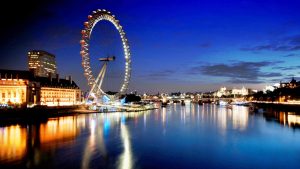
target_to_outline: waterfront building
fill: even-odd
[[[220,90],[219,90],[214,94],[218,97],[220,97],[229,95],[229,91],[227,91],[226,87],[221,87]]]
[[[272,92],[276,89],[276,85],[271,86],[273,85],[267,85],[269,86],[265,86],[264,90],[263,88],[263,93]]]
[[[60,79],[57,74],[56,78],[48,77],[37,77],[37,78],[40,83],[40,92],[41,96],[40,99],[40,103],[41,105],[54,106],[64,106],[77,105],[81,103],[81,91],[74,81],[73,82],[71,76],[69,76],[69,78],[64,79]]]
[[[245,87],[240,88],[242,89],[234,88],[230,90],[229,90],[225,87],[221,87],[218,91],[214,92],[214,94],[213,95],[217,97],[232,97],[245,96],[249,94],[250,92],[250,90],[245,88]]]
[[[56,77],[51,77],[51,73],[48,77],[34,76],[34,73],[30,71],[8,70],[0,70],[0,103],[2,107],[12,106],[13,107],[23,107],[36,105],[59,106],[66,106],[77,105],[81,104],[81,91],[74,81],[72,80],[71,76],[65,79],[60,79],[57,73]]]
[[[280,84],[279,88],[295,88],[300,86],[300,81],[297,82],[293,77],[292,80],[289,82],[280,82]]]
[[[55,75],[57,72],[57,68],[56,64],[55,57],[54,55],[49,53],[45,51],[39,50],[33,50],[28,52],[28,66],[29,70],[33,72],[35,76],[38,76],[47,77],[49,73]]]
[[[244,96],[248,95],[249,92],[247,91],[249,90],[244,87],[240,88],[242,89],[235,89],[237,88],[232,89],[232,90],[231,94],[234,95],[239,95]]]
[[[0,70],[0,100],[1,106],[7,106],[11,105],[20,106],[26,106],[27,103],[37,103],[37,96],[36,89],[37,85],[33,80],[34,77],[32,73],[28,71],[12,70]]]

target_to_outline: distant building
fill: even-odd
[[[241,96],[245,96],[249,94],[249,89],[247,89],[244,87],[243,87],[240,89],[235,88],[231,90],[226,89],[226,87],[221,87],[218,91],[214,92],[214,96],[220,97],[224,97],[224,96],[226,97],[232,95],[232,97]]]
[[[57,106],[64,106],[77,105],[81,103],[81,91],[74,81],[69,77],[65,79],[60,79],[58,75],[53,78],[51,75],[47,77],[34,76],[33,72],[29,71],[7,70],[0,70],[0,104],[3,106],[8,106],[10,105],[18,107],[21,106],[38,105]]]
[[[237,88],[232,89],[232,90],[231,94],[234,95],[239,95],[244,96],[248,95],[249,92],[247,91],[249,90],[244,87],[240,88],[242,89],[235,89]]]
[[[272,92],[275,90],[275,86],[267,85],[269,86],[265,86],[264,90],[263,88],[263,93]]]
[[[280,82],[279,88],[295,88],[300,86],[300,81],[297,82],[293,77],[292,80],[289,82],[285,82],[287,83]]]
[[[33,50],[28,52],[28,64],[29,70],[33,72],[35,76],[47,77],[49,74],[50,73],[54,75],[57,73],[57,69],[56,65],[55,56],[45,51],[37,50]]]
[[[226,87],[221,87],[220,90],[219,89],[216,93],[215,91],[215,95],[218,97],[226,96],[230,94],[228,90],[227,91]]]

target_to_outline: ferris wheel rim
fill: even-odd
[[[116,18],[111,12],[104,9],[103,10],[97,9],[99,10],[93,11],[91,15],[88,15],[88,21],[84,22],[84,28],[81,32],[82,36],[80,43],[81,45],[81,49],[80,53],[82,58],[82,66],[84,70],[84,74],[87,80],[90,87],[94,85],[95,85],[95,78],[92,71],[90,63],[89,44],[90,38],[92,34],[93,29],[97,23],[103,20],[110,21],[108,22],[112,23],[117,30],[121,39],[122,43],[123,51],[125,59],[125,65],[124,78],[122,83],[121,81],[121,87],[118,92],[119,94],[123,94],[127,91],[131,74],[131,58],[129,44],[122,26],[121,26],[120,22]],[[107,95],[101,88],[100,90],[101,94],[105,94]]]

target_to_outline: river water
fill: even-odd
[[[86,114],[54,118],[32,124],[24,122],[18,124],[0,125],[0,168],[75,168],[90,169],[105,168],[118,168],[123,169],[138,168],[142,169],[169,168],[180,168],[184,169],[191,168],[218,168],[222,169],[231,168],[245,169],[256,168],[300,168],[300,116],[292,112],[283,112],[249,113],[248,107],[235,106],[231,109],[210,104],[199,105],[195,104],[188,104],[184,106],[173,104],[168,107],[144,112],[126,113]]]

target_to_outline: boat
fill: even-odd
[[[236,102],[232,102],[231,104],[241,106],[250,106],[250,103],[246,101],[234,101]]]
[[[221,100],[220,99],[219,104],[220,106],[224,106],[228,105],[228,102]]]

